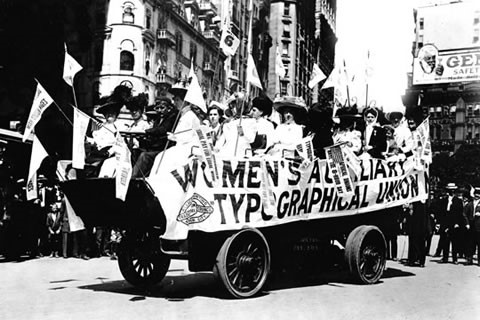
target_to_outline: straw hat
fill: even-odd
[[[458,189],[458,188],[455,183],[448,183],[446,187],[446,189],[450,190],[454,190]]]

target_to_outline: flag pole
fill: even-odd
[[[366,75],[366,91],[365,110],[368,106],[368,89],[369,91],[368,80],[369,80],[368,77],[369,76],[368,73],[369,63],[370,53],[368,49],[367,54],[367,61],[366,72],[365,77]]]
[[[343,59],[344,69],[345,74],[347,82],[346,80],[346,84],[347,98],[348,103],[348,107],[351,107],[350,102],[349,87],[348,80],[348,76],[347,72],[345,59]]]
[[[253,7],[252,9],[253,4],[252,1],[254,0],[249,0],[248,10],[249,12],[249,23],[247,49],[247,66],[248,64],[248,59],[252,52],[252,35],[253,13]],[[246,80],[246,92],[241,108],[239,124],[239,128],[241,125],[242,121],[242,117],[245,107],[246,102],[250,94],[251,88],[250,82]],[[239,138],[239,133],[237,129],[237,134],[234,152],[234,156],[236,156]]]

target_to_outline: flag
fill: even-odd
[[[284,78],[286,74],[286,70],[280,54],[279,47],[277,46],[276,51],[276,55],[275,72],[279,78]]]
[[[247,70],[246,81],[259,88],[263,90],[263,89],[253,58],[251,54],[248,55],[247,66]]]
[[[66,195],[64,197],[65,204],[65,208],[68,218],[69,228],[70,232],[74,232],[86,229],[82,220],[79,216],[77,216]]]
[[[46,151],[40,141],[36,135],[34,135],[33,140],[32,149],[27,182],[26,189],[27,187],[27,200],[31,200],[36,198],[38,196],[36,182],[36,173],[42,162],[48,155]]]
[[[326,80],[323,85],[321,89],[325,89],[329,88],[334,87],[337,82],[338,72],[338,68],[335,66]]]
[[[122,136],[117,132],[115,147],[115,154],[117,165],[116,169],[115,182],[116,198],[125,201],[125,200],[132,174],[131,153]]]
[[[85,150],[84,141],[90,118],[85,114],[75,107],[73,107],[74,111],[73,128],[72,158],[72,168],[82,169],[84,168],[85,160]]]
[[[22,140],[24,143],[28,137],[46,109],[46,108],[52,104],[53,100],[43,87],[37,81],[37,86],[36,91],[30,112],[26,125]]]
[[[73,87],[73,81],[75,76],[79,71],[83,69],[81,65],[72,57],[71,57],[67,51],[66,44],[65,46],[65,58],[64,63],[63,78],[65,82],[69,85]]]
[[[235,55],[240,43],[240,40],[232,33],[230,29],[225,26],[222,30],[222,33],[220,43],[220,47],[227,56],[231,56]]]
[[[189,87],[184,100],[193,104],[201,108],[202,111],[206,113],[207,109],[205,101],[203,97],[203,93],[198,81],[198,79],[194,71],[193,61],[192,60],[190,71],[188,77],[192,79],[191,80]]]
[[[308,84],[309,89],[313,89],[318,83],[326,78],[325,74],[322,71],[319,67],[317,63],[314,63],[312,73],[311,79]]]

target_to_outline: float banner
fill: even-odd
[[[465,50],[439,52],[434,49],[428,50],[429,46],[425,46],[425,50],[420,49],[418,56],[414,58],[413,73],[413,85],[442,83],[480,81],[480,50],[478,47],[473,49]],[[422,54],[424,50],[426,54]]]
[[[336,145],[330,146],[325,148],[326,157],[328,166],[332,173],[337,191],[339,196],[343,196],[352,195],[354,191],[352,181],[350,177],[347,165],[345,160],[344,153],[342,149],[347,145],[344,143]]]
[[[317,159],[304,168],[300,163],[281,158],[268,157],[244,159],[218,157],[217,161],[219,180],[215,185],[207,165],[195,158],[191,158],[174,170],[161,172],[147,179],[159,200],[167,219],[166,231],[162,238],[176,240],[186,239],[189,230],[199,230],[207,232],[214,232],[224,230],[236,230],[246,227],[260,228],[305,220],[311,220],[360,214],[427,199],[428,195],[427,191],[428,171],[415,171],[413,159],[402,160],[389,162],[377,159],[360,159],[361,172],[358,177],[354,176],[352,182],[353,191],[351,195],[342,196],[338,193],[333,174],[326,161]],[[266,193],[265,185],[272,194],[272,198]]]

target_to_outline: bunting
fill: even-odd
[[[72,57],[71,57],[67,51],[67,48],[65,44],[65,58],[64,63],[63,78],[65,82],[69,85],[73,87],[73,81],[75,76],[79,71],[83,69],[81,65]]]
[[[53,102],[53,100],[43,87],[37,81],[37,86],[36,91],[30,112],[26,125],[22,140],[24,143],[30,134],[33,130],[33,129],[40,119],[43,113]]]
[[[34,135],[33,140],[32,149],[27,182],[26,186],[27,196],[27,200],[31,200],[37,198],[38,196],[36,173],[43,161],[48,155],[46,151],[40,141],[36,135]]]
[[[206,113],[207,109],[205,101],[202,90],[199,84],[198,79],[194,71],[194,64],[192,60],[190,71],[188,77],[192,79],[191,80],[189,87],[184,100],[193,104],[201,108],[202,111]]]
[[[246,81],[255,86],[263,90],[263,89],[253,58],[251,54],[248,55],[247,66],[247,70]]]

